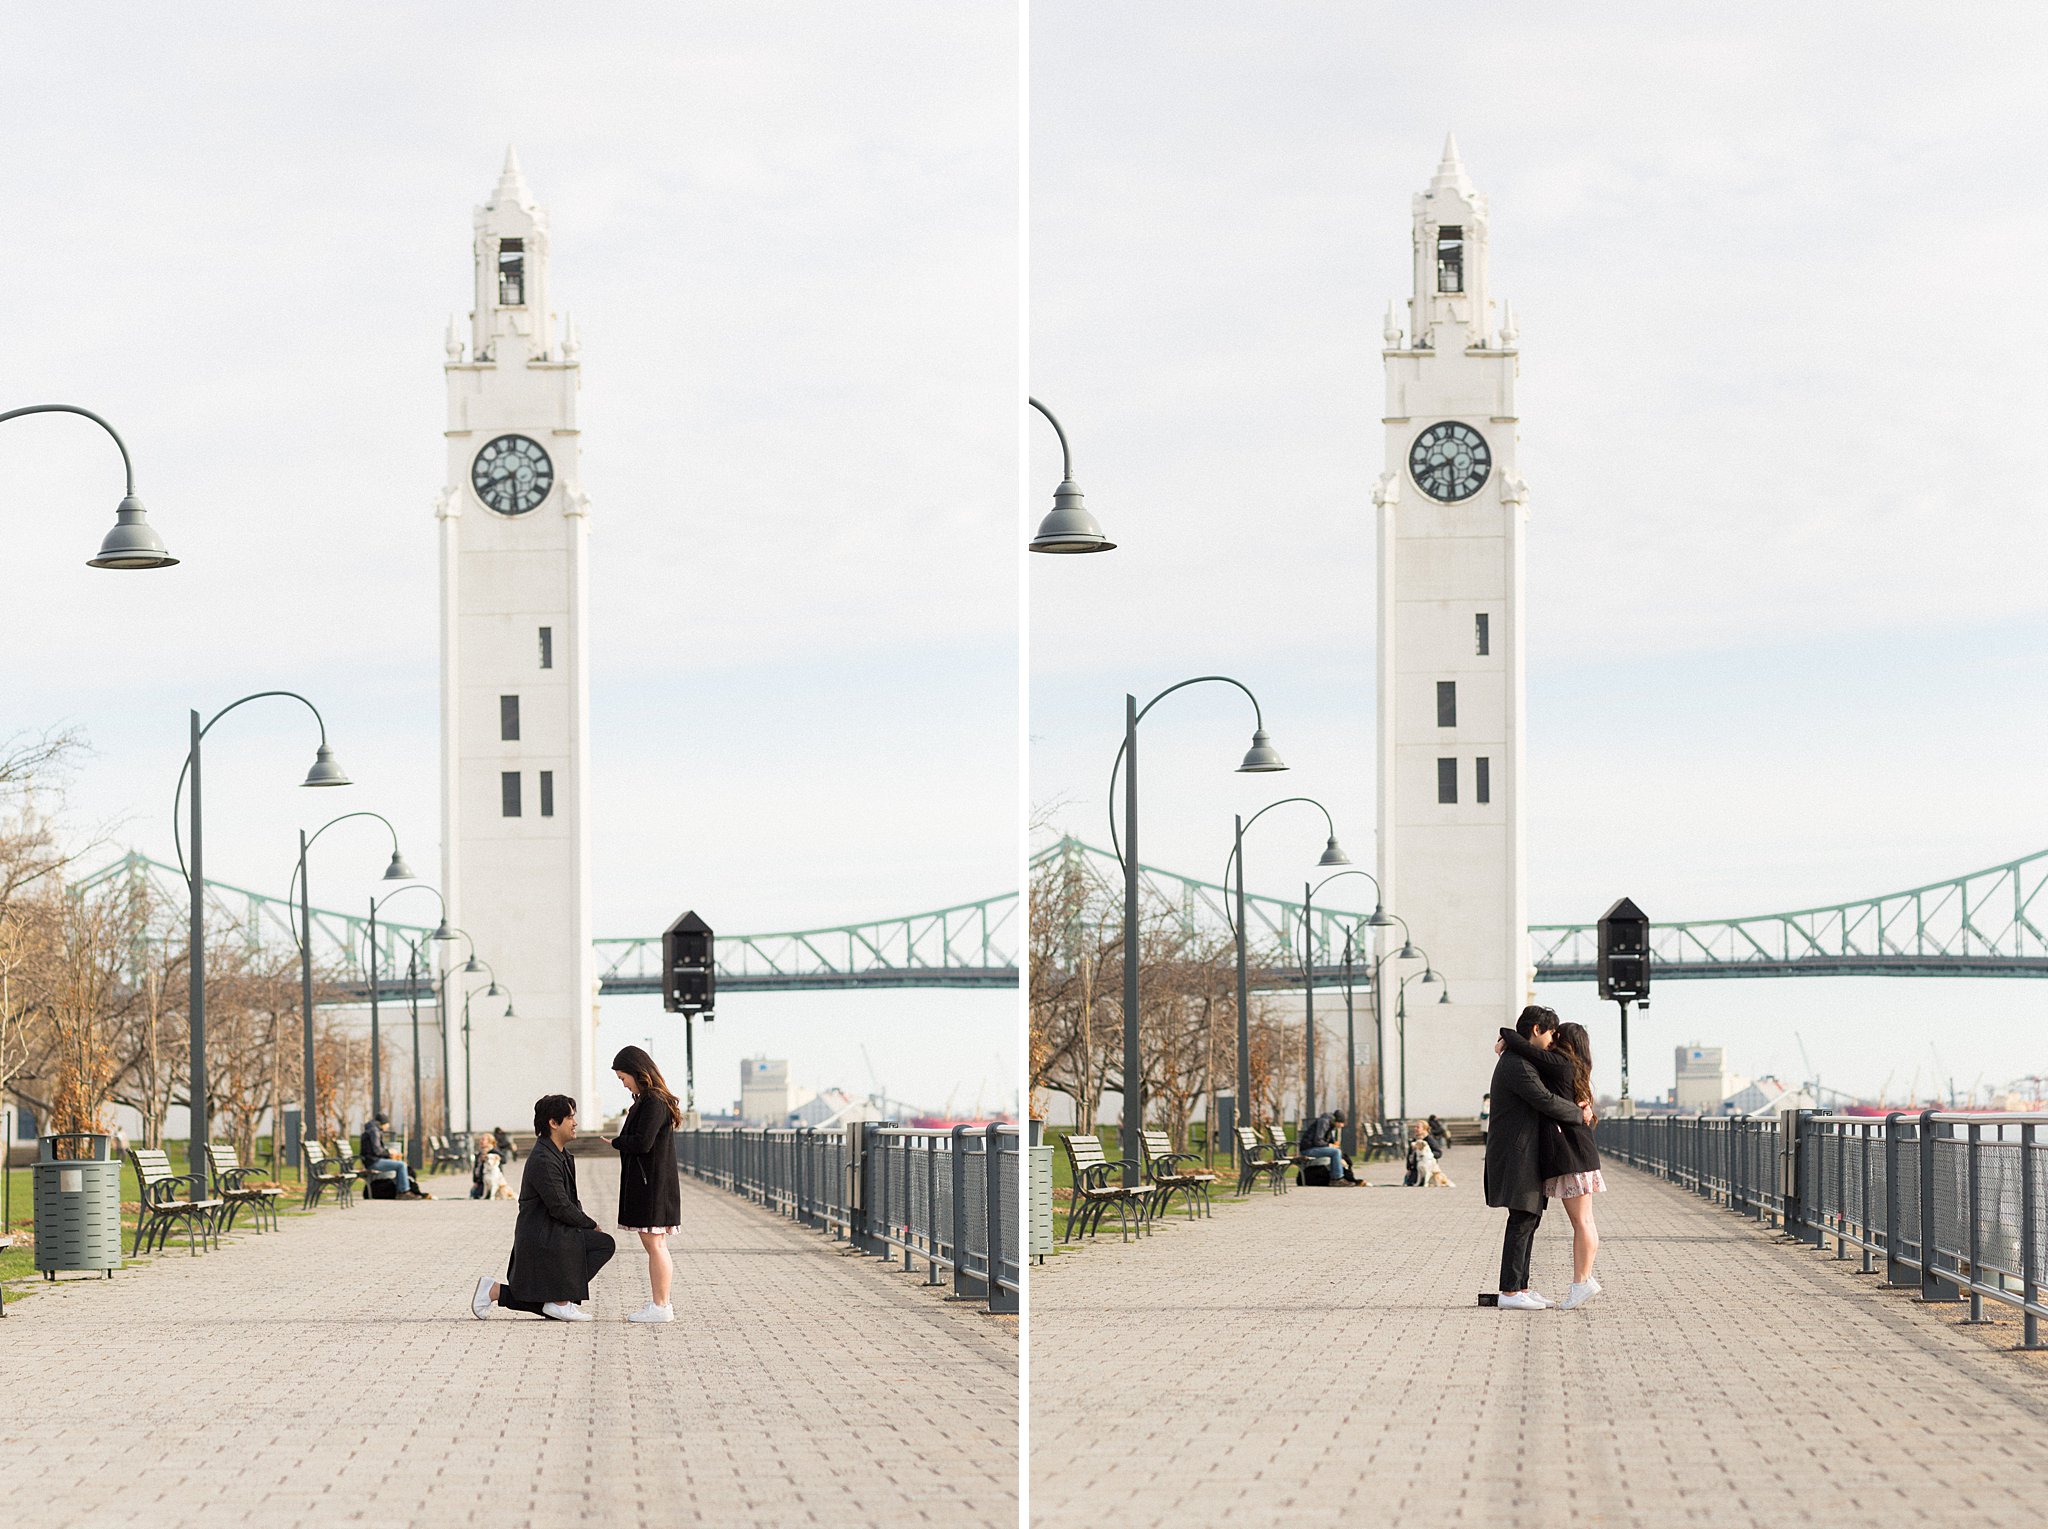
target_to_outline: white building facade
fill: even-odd
[[[1376,488],[1378,579],[1378,870],[1385,906],[1402,917],[1447,987],[1411,984],[1406,1000],[1406,1114],[1474,1115],[1494,1064],[1493,1034],[1529,1001],[1533,976],[1527,941],[1524,812],[1524,538],[1528,490],[1516,472],[1516,332],[1509,314],[1496,326],[1489,295],[1487,208],[1449,140],[1430,187],[1413,200],[1414,285],[1405,328],[1390,305],[1384,334],[1386,468]],[[1401,1111],[1401,1055],[1390,1001],[1385,1017],[1387,1109]],[[1388,985],[1422,967],[1388,960]],[[1383,931],[1382,953],[1400,948],[1397,928]]]
[[[573,1095],[594,1115],[597,976],[591,942],[588,810],[587,500],[581,489],[576,399],[580,376],[573,327],[559,327],[549,307],[549,227],[509,150],[500,181],[473,221],[474,301],[467,347],[452,321],[446,341],[447,479],[438,501],[441,587],[443,890],[450,917],[511,996],[514,1018],[481,993],[471,1003],[470,1107],[463,1107],[464,1061],[459,1030],[449,1037],[454,1127],[525,1129],[537,1097],[554,1091]],[[463,993],[489,980],[457,970],[448,976],[452,1013],[459,1023]],[[440,958],[460,966],[470,947],[458,940]]]

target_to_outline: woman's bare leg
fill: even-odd
[[[1592,1210],[1592,1195],[1586,1194],[1564,1199],[1563,1204],[1573,1229],[1574,1279],[1575,1283],[1585,1283],[1593,1277],[1593,1269],[1599,1246],[1599,1238]]]
[[[672,1275],[672,1261],[668,1251],[665,1235],[643,1231],[638,1234],[648,1257],[651,1298],[655,1305],[668,1306],[670,1302]]]

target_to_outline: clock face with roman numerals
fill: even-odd
[[[1424,493],[1439,502],[1452,503],[1469,499],[1484,485],[1491,468],[1490,448],[1478,431],[1460,422],[1445,421],[1426,428],[1416,439],[1410,451],[1409,466],[1415,482]]]
[[[492,510],[507,516],[525,514],[543,503],[553,484],[553,464],[544,449],[536,442],[521,435],[504,435],[491,440],[478,454],[472,465],[472,487],[481,501]]]

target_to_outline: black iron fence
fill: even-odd
[[[1022,1287],[1019,1241],[1020,1142],[1017,1126],[1007,1124],[927,1130],[860,1124],[833,1131],[721,1129],[676,1132],[677,1159],[682,1170],[871,1254],[893,1260],[900,1252],[905,1270],[925,1264],[927,1285],[940,1286],[944,1269],[955,1297],[985,1301],[990,1312],[1017,1313]]]
[[[2040,1349],[2048,1234],[2048,1114],[1896,1112],[1877,1118],[1790,1111],[1771,1121],[1672,1116],[1603,1120],[1596,1131],[1602,1153],[1637,1166],[1824,1248],[1832,1238],[1838,1260],[1857,1248],[1865,1273],[1881,1258],[1887,1284],[1917,1285],[1925,1301],[1969,1302],[1971,1321],[1982,1321],[1986,1299],[2013,1306],[2022,1313],[2023,1346]]]

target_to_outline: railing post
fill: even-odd
[[[1885,1283],[1891,1287],[1911,1284],[1902,1254],[1901,1127],[1905,1112],[1891,1111],[1885,1116],[1885,1152],[1886,1202],[1884,1244],[1885,1258]]]
[[[938,1227],[937,1204],[938,1162],[935,1136],[928,1136],[923,1140],[926,1159],[926,1227],[924,1239],[928,1265],[926,1285],[939,1284]],[[957,1261],[958,1247],[956,1242],[949,1254]]]
[[[2023,1315],[2023,1348],[2034,1349],[2040,1347],[2038,1318],[2032,1308],[2041,1302],[2041,1269],[2037,1246],[2040,1229],[2035,1200],[2036,1172],[2034,1159],[2036,1124],[2030,1121],[2021,1125],[2021,1227],[2022,1249],[2021,1260]]]
[[[1938,1248],[1935,1180],[1936,1166],[1934,1110],[1921,1111],[1919,1119],[1920,1283],[1922,1300],[1928,1302],[1947,1302],[1960,1300],[1959,1293],[1943,1294],[1943,1283],[1937,1271],[1939,1252]]]
[[[1969,1218],[1968,1239],[1970,1323],[1984,1322],[1982,1286],[1983,1274],[1981,1251],[1980,1181],[1981,1125],[1973,1120],[1967,1127],[1966,1166],[1966,1190],[1969,1201]]]
[[[1847,1196],[1847,1150],[1848,1138],[1838,1124],[1833,1129],[1836,1148],[1836,1187],[1834,1214],[1837,1243],[1836,1260],[1846,1260]]]
[[[953,1279],[953,1294],[959,1298],[967,1298],[971,1293],[962,1255],[966,1180],[964,1144],[968,1126],[955,1124],[951,1132],[951,1224]]]
[[[1018,1293],[1005,1289],[1001,1283],[1002,1273],[1008,1258],[1006,1251],[1014,1232],[1002,1189],[1001,1126],[991,1123],[987,1128],[985,1153],[987,1234],[986,1239],[988,1264],[987,1275],[988,1310],[998,1314],[1015,1314],[1020,1310]],[[1018,1157],[1021,1178],[1022,1154],[1021,1135]]]
[[[1859,1239],[1861,1250],[1861,1273],[1871,1273],[1872,1234],[1870,1198],[1871,1181],[1870,1164],[1871,1132],[1867,1123],[1859,1122],[1856,1129],[1859,1152]]]

